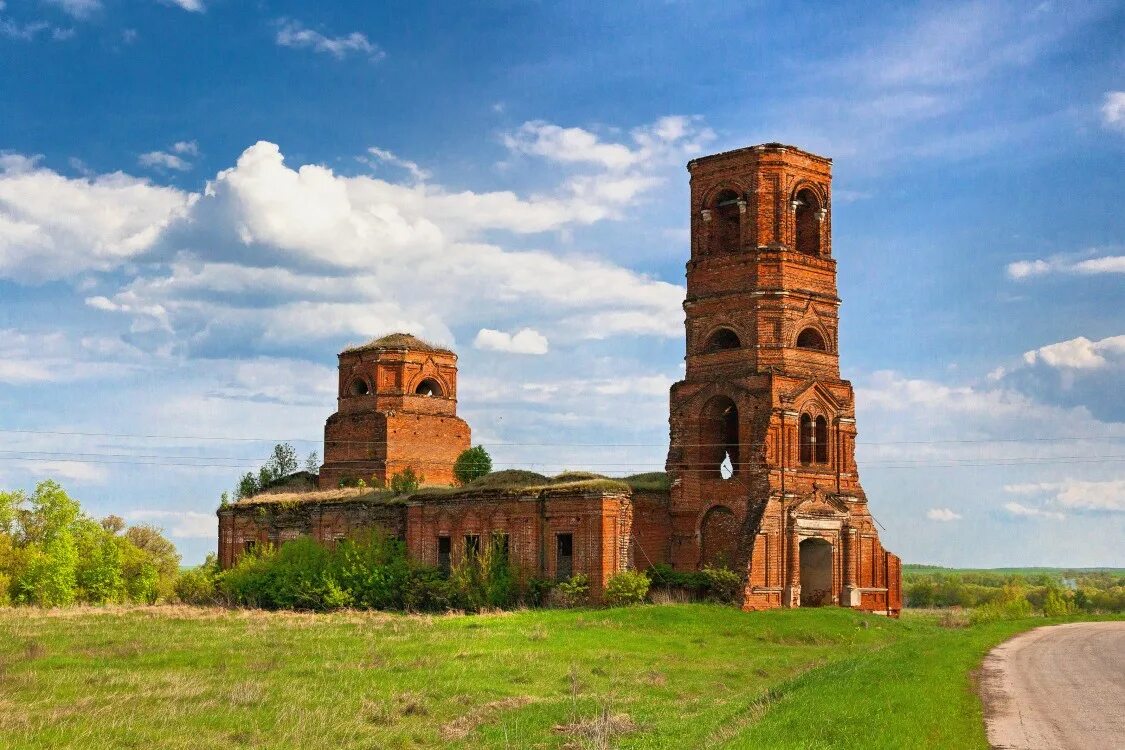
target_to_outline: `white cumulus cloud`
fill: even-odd
[[[1103,368],[1110,364],[1110,360],[1125,356],[1125,334],[1094,341],[1081,336],[1068,340],[1044,346],[1024,353],[1023,358],[1028,365],[1039,363],[1058,369],[1072,369],[1079,370]]]
[[[37,159],[8,154],[0,156],[0,278],[35,280],[62,278],[89,270],[106,270],[134,257],[150,248],[173,218],[183,213],[195,198],[175,188],[155,186],[148,181],[118,172],[90,177],[69,178],[39,165]]]
[[[536,330],[529,328],[524,328],[513,334],[505,332],[486,328],[482,328],[475,337],[474,345],[477,349],[521,354],[542,355],[548,353],[548,339]]]
[[[960,520],[963,516],[947,508],[933,508],[928,510],[926,515],[928,519],[936,521],[945,522]]]

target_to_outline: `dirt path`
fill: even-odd
[[[989,652],[982,669],[981,686],[989,744],[996,750],[1125,750],[1125,621],[1077,623],[1040,628],[1015,637]]]

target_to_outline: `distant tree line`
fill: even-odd
[[[1081,612],[1098,613],[1125,612],[1125,571],[1070,570],[1055,572],[1026,572],[959,571],[943,569],[923,568],[904,571],[904,590],[907,606],[918,608],[944,607],[981,608],[1014,607],[1051,616],[1059,616]]]
[[[122,518],[111,515],[99,521],[83,513],[79,503],[73,499],[54,481],[43,481],[30,495],[22,491],[0,493],[0,604],[32,604],[42,606],[63,606],[72,604],[151,603],[173,596],[181,558],[173,545],[158,528],[145,524],[129,526]]]

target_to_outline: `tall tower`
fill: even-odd
[[[671,388],[668,470],[672,478],[672,562],[677,569],[691,570],[707,565],[728,565],[746,574],[745,607],[756,608],[837,603],[876,611],[897,612],[888,582],[898,576],[898,559],[882,551],[853,460],[856,435],[852,384],[840,377],[837,343],[839,300],[831,241],[831,160],[789,146],[771,143],[695,159],[688,164],[691,186],[691,257],[687,265],[686,378]]]
[[[339,383],[338,410],[326,421],[324,455],[319,481],[321,489],[335,488],[341,480],[387,481],[396,473],[409,467],[424,476],[426,484],[450,484],[453,480],[452,466],[461,452],[470,446],[470,427],[456,415],[457,355],[451,350],[436,347],[408,334],[395,333],[339,353]]]

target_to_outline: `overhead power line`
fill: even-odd
[[[323,438],[283,438],[156,434],[37,430],[0,428],[0,434],[19,434],[53,436],[94,437],[147,439],[217,441],[260,443],[310,443],[321,444],[325,442]],[[987,444],[1004,443],[1027,443],[1120,440],[1125,440],[1125,434],[1118,435],[1060,436],[1016,438],[958,439],[886,441],[856,441],[856,445],[874,446],[897,445]],[[667,441],[658,443],[622,443],[492,441],[484,444],[489,447],[659,447],[668,445]],[[343,440],[326,441],[335,445],[365,445],[376,444],[381,441]],[[724,447],[728,443],[679,443],[684,447]],[[740,443],[747,447],[759,446],[763,443]]]

